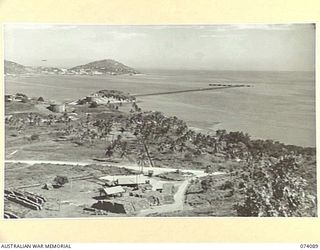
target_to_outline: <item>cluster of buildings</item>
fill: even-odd
[[[156,206],[173,203],[174,199],[175,188],[173,183],[165,182],[151,181],[151,179],[140,175],[134,176],[121,176],[115,180],[105,179],[102,176],[102,180],[105,180],[105,185],[99,189],[99,195],[97,198],[98,201],[92,205],[92,208],[106,211],[112,213],[122,213],[130,215],[138,212],[144,209],[148,209],[152,206]]]
[[[5,97],[5,102],[20,102],[29,101],[32,99],[27,96],[27,95],[20,93],[16,93],[18,94],[6,94]],[[64,103],[51,103],[49,107],[47,108],[53,112],[59,113],[63,113],[66,111],[66,107]],[[37,100],[43,102],[43,98],[41,97]]]
[[[75,75],[103,75],[103,72],[98,71],[89,69],[81,69],[77,70],[69,70],[64,74]]]

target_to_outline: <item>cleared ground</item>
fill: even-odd
[[[111,179],[115,179],[132,175],[141,169],[141,167],[132,165],[124,167],[118,167],[98,164],[92,165],[86,165],[86,162],[65,162],[53,161],[51,164],[50,161],[20,161],[18,160],[12,161],[7,160],[6,166],[5,187],[9,190],[13,189],[16,190],[29,192],[43,196],[46,200],[42,210],[35,211],[10,201],[5,200],[5,210],[12,212],[22,218],[52,218],[87,217],[92,215],[83,209],[88,208],[95,202],[94,198],[99,196],[99,190],[102,182],[99,180]],[[202,171],[196,170],[184,170],[195,175],[193,177],[189,177],[184,181],[177,182],[163,181],[155,177],[142,177],[149,180],[152,185],[159,183],[171,183],[177,187],[177,190],[172,204],[156,206],[139,212],[134,216],[145,216],[156,213],[158,214],[177,211],[184,209],[185,195],[189,183],[195,178],[208,175]],[[55,188],[48,190],[43,188],[46,183],[50,183],[57,175],[69,177],[69,182],[60,188]],[[146,172],[151,169],[153,170],[155,175],[171,171],[175,171],[174,169],[160,168],[145,168]],[[125,214],[109,213],[106,216],[129,216]]]

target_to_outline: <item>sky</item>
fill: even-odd
[[[315,67],[315,26],[311,24],[268,24],[218,25],[159,25],[149,26],[91,25],[62,25],[40,24],[6,24],[4,33],[5,45],[5,59],[14,61],[21,64],[31,66],[54,66],[67,68],[102,59],[113,59],[137,69],[149,68],[172,69],[217,70],[292,71],[313,71]]]

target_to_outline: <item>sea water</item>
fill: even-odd
[[[209,133],[219,129],[225,129],[229,131],[242,131],[250,134],[252,138],[257,138],[277,140],[284,143],[305,146],[315,146],[315,72],[284,72],[230,71],[186,70],[154,70],[140,69],[144,73],[140,75],[98,76],[44,76],[7,78],[5,82],[5,92],[9,94],[21,92],[31,96],[42,96],[46,99],[50,99],[58,101],[69,101],[76,100],[101,89],[114,89],[137,94],[144,94],[204,87],[209,87],[209,83],[234,84],[248,84],[252,87],[234,88],[196,92],[190,92],[168,95],[158,95],[139,97],[139,105],[145,110],[156,110],[161,111],[168,115],[174,115],[184,120],[192,127],[203,129]]]

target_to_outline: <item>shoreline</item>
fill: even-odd
[[[206,133],[211,133],[215,130],[220,129],[225,129],[228,131],[242,131],[249,134],[254,139],[272,140],[283,142],[289,145],[295,145],[305,147],[316,147],[314,128],[313,123],[309,118],[311,114],[310,111],[301,113],[299,108],[296,113],[291,113],[295,108],[285,108],[283,112],[288,109],[290,109],[289,117],[294,117],[295,121],[285,119],[279,120],[279,116],[268,121],[266,114],[256,115],[254,110],[247,110],[254,119],[250,119],[249,114],[237,115],[236,111],[226,112],[226,108],[219,109],[220,106],[214,106],[215,102],[209,105],[213,105],[212,110],[218,109],[211,116],[208,106],[202,104],[203,101],[198,105],[192,102],[184,107],[186,100],[191,94],[176,97],[175,96],[169,97],[139,98],[136,103],[144,103],[143,110],[158,110],[165,114],[172,116],[176,116],[187,122],[190,127],[195,127]],[[54,88],[50,82],[47,86],[53,93],[52,99],[63,99],[71,102],[78,99],[73,93],[69,100],[66,95],[71,91],[73,83],[72,78],[80,85],[81,91],[88,94],[97,90],[95,87],[102,85],[106,85],[98,89],[107,88],[112,89],[126,90],[131,93],[136,93],[135,89],[138,82],[142,81],[142,87],[144,86],[144,82],[148,80],[148,86],[156,86],[162,89],[166,88],[166,84],[171,83],[170,79],[161,80],[158,85],[158,80],[152,80],[153,74],[149,74],[135,78],[126,75],[108,76],[91,76],[81,75],[79,76],[67,75],[67,84],[60,86],[59,82],[64,80],[66,75],[50,75],[31,77],[5,77],[6,86],[5,93],[9,92],[13,93],[18,90],[19,83],[10,83],[11,80],[24,78],[27,83],[22,85],[29,93],[33,93],[33,89],[35,89],[35,94],[39,95],[40,91],[47,84],[31,87],[38,84],[42,77],[53,80],[58,78],[58,82]],[[87,85],[92,81],[94,84],[92,89],[81,88],[81,84],[89,81]],[[200,124],[206,122],[215,118],[215,114],[220,123],[211,125],[209,124]],[[222,92],[218,97],[215,93],[214,98],[222,99],[225,95],[230,95],[230,92]],[[60,89],[65,92],[60,98],[53,96]],[[245,122],[247,115],[250,122],[246,129]],[[240,104],[249,106],[244,102],[239,99]],[[190,113],[192,120],[186,119]],[[38,80],[34,83],[31,82],[33,78]],[[239,117],[239,126],[235,126]],[[125,79],[132,79],[127,84]],[[173,75],[180,79],[181,75]],[[208,119],[204,120],[206,115],[208,115]],[[307,119],[303,124],[300,122]],[[168,74],[160,72],[165,76]],[[185,82],[189,85],[190,87],[190,82]],[[237,81],[241,82],[241,78]],[[220,105],[224,105],[221,101]],[[48,96],[48,93],[43,94]]]

